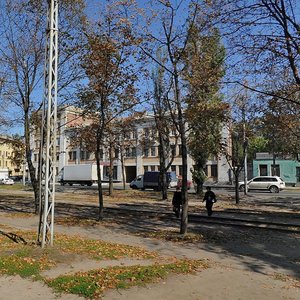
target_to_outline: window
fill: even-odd
[[[36,154],[34,154],[34,162],[37,162],[38,160],[38,155]]]
[[[137,135],[135,130],[133,131],[132,132],[132,139],[136,139]]]
[[[114,166],[113,169],[113,179],[116,180],[117,180],[117,174],[118,176],[117,170],[117,166]]]
[[[260,174],[258,175],[263,176],[267,176],[268,174],[267,169],[267,165],[259,165],[259,170]]]
[[[171,171],[176,173],[176,166],[174,165],[171,166]]]
[[[152,146],[151,149],[151,156],[156,156],[156,147]]]
[[[85,152],[84,151],[80,151],[80,159],[83,160],[85,159],[85,154],[84,156]]]
[[[155,166],[151,166],[151,171],[155,171]]]
[[[182,145],[180,143],[179,148],[179,156],[183,155],[182,154]]]
[[[142,154],[146,157],[150,156],[149,155],[149,148],[144,148],[144,153]]]
[[[132,147],[131,152],[132,150],[131,154],[132,152],[132,157],[136,157],[136,147]]]
[[[272,163],[271,167],[272,173],[271,171],[272,176],[276,176],[280,177],[280,166],[278,165],[273,165]]]
[[[211,176],[214,177],[218,177],[218,174],[217,165],[211,165]]]
[[[117,147],[114,152],[116,152],[114,154],[116,159],[117,158],[119,157],[119,150]]]
[[[76,157],[76,151],[69,151],[68,156],[69,154],[69,160],[76,160],[77,155]]]
[[[88,151],[86,151],[86,160],[89,160],[91,155],[92,154]]]
[[[171,152],[172,156],[176,156],[176,146],[175,145],[171,145]]]
[[[252,182],[260,182],[265,180],[262,178],[256,178],[252,180],[254,181]]]
[[[130,157],[130,150],[131,149],[127,148],[125,150],[125,157]]]
[[[77,152],[75,151],[73,151],[73,160],[76,160],[77,156]]]
[[[148,166],[144,166],[144,172],[147,172],[148,170]]]

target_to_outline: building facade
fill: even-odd
[[[0,135],[0,173],[5,174],[9,176],[23,176],[23,164],[21,163],[17,164],[14,158],[16,154],[16,151],[23,151],[20,149],[15,148],[17,147],[13,147],[14,143],[14,139],[12,137],[5,135]]]
[[[159,171],[159,161],[158,144],[157,139],[153,138],[151,144],[146,145],[143,141],[147,136],[156,136],[155,129],[154,117],[146,114],[138,116],[135,120],[133,126],[131,126],[121,138],[125,140],[123,152],[123,158],[121,159],[120,149],[115,149],[113,165],[113,177],[115,181],[123,181],[123,169],[126,182],[130,182],[138,175],[142,174],[146,171]],[[91,120],[82,117],[80,110],[71,106],[69,107],[61,107],[58,111],[57,148],[57,166],[56,171],[58,175],[64,166],[74,164],[88,164],[95,163],[95,158],[94,153],[87,151],[81,146],[74,147],[71,141],[76,128],[91,124]],[[225,156],[210,158],[207,163],[207,177],[209,181],[225,183],[230,181],[229,175],[230,171]],[[171,129],[170,139],[174,156],[170,171],[174,171],[178,175],[182,175],[181,148],[180,140],[176,145],[175,140],[175,134]],[[107,149],[102,148],[101,163],[103,166],[103,172],[102,177],[104,181],[108,179],[109,162]],[[39,143],[40,143],[38,134],[34,134],[32,137],[33,159],[36,168],[38,163]],[[188,180],[192,180],[192,175],[191,171],[194,162],[189,154],[188,157]],[[222,134],[229,137],[229,131],[224,127]]]
[[[272,168],[273,170],[273,175],[280,176],[287,185],[300,186],[300,161],[287,158],[286,159],[282,158],[275,158],[275,167],[273,164],[273,155],[269,153],[257,153],[256,158],[253,162],[253,176],[265,176],[272,175]]]

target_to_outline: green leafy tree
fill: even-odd
[[[189,92],[187,103],[188,104],[186,112],[188,121],[190,125],[189,142],[189,148],[194,159],[195,163],[193,173],[194,179],[197,185],[197,193],[201,193],[204,181],[204,170],[208,159],[210,155],[217,155],[221,152],[222,144],[222,127],[226,121],[228,112],[228,105],[223,102],[219,91],[220,87],[220,82],[224,74],[224,68],[225,50],[220,41],[220,35],[216,29],[212,29],[207,33],[203,34],[198,26],[194,25],[190,30],[190,36],[186,60],[186,80],[188,84]]]

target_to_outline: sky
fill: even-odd
[[[104,4],[102,0],[87,0],[87,13],[89,17],[95,20],[97,20],[99,15],[99,11],[103,9],[100,7]],[[300,1],[298,0],[293,3],[295,3],[295,7],[296,17],[300,18],[299,17],[300,13],[299,7],[300,9]],[[9,130],[10,133],[18,133],[22,134],[22,129],[18,126]],[[152,83],[146,81],[143,83],[145,91],[146,90],[151,90],[152,88]],[[223,88],[224,93],[228,95],[229,95],[232,89],[232,86],[228,85]],[[146,4],[152,1],[147,1],[137,0],[138,4],[142,7],[146,7]],[[177,0],[179,1],[172,1],[173,3],[178,2],[176,3],[183,2],[183,7],[186,8],[186,4],[190,1],[186,0],[181,1]],[[41,89],[36,92],[36,96],[38,99],[39,95],[43,95],[43,89]],[[181,19],[181,20],[185,20],[186,18],[186,14],[182,12]],[[155,11],[156,7],[152,5],[151,8]],[[154,32],[158,32],[155,27],[153,27],[154,31]],[[3,131],[2,129],[2,133],[5,133],[4,129]],[[1,4],[2,2],[4,0],[0,0]],[[249,3],[253,1],[249,0]],[[235,57],[236,60],[239,57]],[[1,129],[0,128],[0,132],[1,134]]]

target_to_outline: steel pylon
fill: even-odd
[[[39,204],[39,216],[40,216],[38,232],[38,242],[43,248],[47,245],[53,245],[54,229],[54,214],[55,192],[56,158],[57,102],[57,80],[58,58],[58,0],[47,0],[48,7],[47,12],[46,49],[45,49],[44,92],[43,102],[42,121],[40,135],[41,139],[40,146],[39,169],[39,191],[40,195]]]

